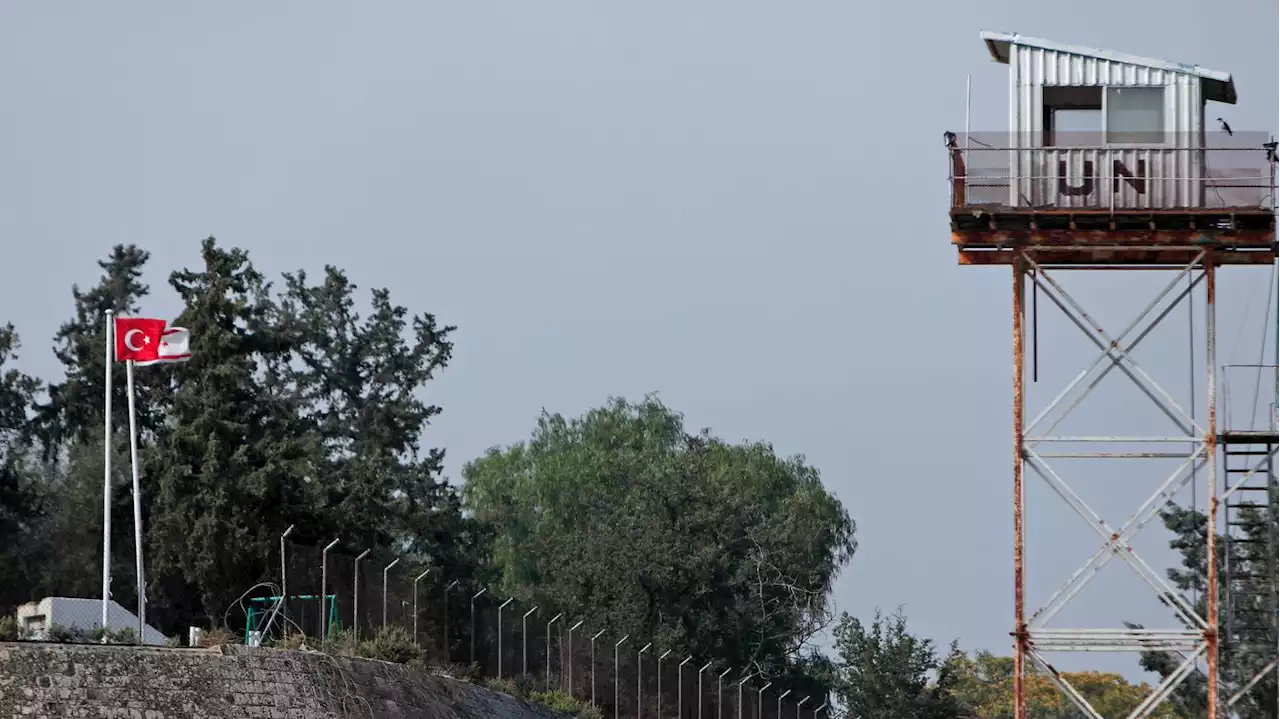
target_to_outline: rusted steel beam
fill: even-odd
[[[1145,247],[1179,249],[1215,245],[1226,251],[1243,250],[1276,250],[1276,235],[1273,229],[1242,229],[1210,236],[1200,230],[1120,230],[1112,231],[1090,230],[1016,229],[1006,228],[979,230],[952,230],[951,243],[958,246],[977,247],[985,246],[998,247],[1014,244],[1027,248],[1062,246]]]
[[[1107,249],[1061,249],[1045,250],[1041,249],[1029,253],[1040,266],[1058,269],[1178,269],[1195,259],[1202,249],[1187,249],[1158,251],[1130,249],[1111,250]],[[976,266],[1013,265],[1017,250],[973,250],[961,249],[958,253],[958,264]],[[1274,264],[1276,258],[1276,252],[1217,252],[1217,265],[1253,266]]]
[[[1014,556],[1015,607],[1014,650],[1014,719],[1026,719],[1025,664],[1027,653],[1027,629],[1025,619],[1025,539],[1024,516],[1024,418],[1025,362],[1024,351],[1025,276],[1026,268],[1021,252],[1013,259],[1013,324],[1012,331],[1013,353],[1013,450]]]

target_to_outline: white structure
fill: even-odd
[[[41,600],[21,605],[17,611],[18,630],[25,635],[38,640],[47,638],[47,629],[54,625],[89,632],[101,627],[101,599],[47,597]],[[128,628],[136,630],[139,617],[112,600],[109,604],[108,619],[109,628],[116,631]],[[143,644],[162,646],[166,644],[166,637],[154,627],[147,626],[141,639]]]
[[[1262,177],[1270,171],[1261,161],[1264,138],[1232,144],[1256,149],[1257,159],[1243,152],[1215,153],[1221,143],[1214,137],[1215,157],[1206,160],[1206,130],[1222,136],[1214,112],[1206,120],[1206,102],[1236,104],[1236,90],[1230,74],[1205,68],[1001,32],[982,31],[981,36],[993,60],[1009,66],[1009,111],[1010,151],[1009,207],[1117,209],[1127,210],[1254,206],[1262,199],[1258,192],[1231,188],[1218,192],[1216,187],[1241,184],[1225,181],[1211,183],[1206,192],[1207,167],[1216,166],[1215,178],[1257,176],[1250,186],[1267,184]]]

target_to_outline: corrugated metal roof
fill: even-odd
[[[1097,48],[1073,45],[1011,33],[988,31],[982,31],[981,36],[994,60],[1007,65],[1010,58],[1010,46],[1015,45],[1033,47],[1063,53],[1085,56],[1113,62],[1186,74],[1201,78],[1203,82],[1205,99],[1232,104],[1236,104],[1237,96],[1233,80],[1229,73],[1204,68],[1200,66],[1166,61]]]

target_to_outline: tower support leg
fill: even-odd
[[[1025,663],[1028,652],[1025,612],[1024,448],[1025,334],[1025,263],[1020,252],[1013,262],[1013,323],[1012,332],[1013,354],[1013,435],[1014,569],[1015,596],[1013,689],[1014,693],[1014,719],[1027,719],[1025,676]]]

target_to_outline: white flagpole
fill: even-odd
[[[105,314],[106,329],[105,372],[105,423],[104,448],[103,539],[102,612],[102,625],[104,632],[104,641],[109,619],[111,561],[111,476],[112,444],[112,383],[114,352],[114,312],[108,309]]]
[[[143,567],[142,518],[136,421],[134,379],[134,360],[129,360],[126,364],[127,390],[133,494],[135,553],[138,604],[137,608],[138,626],[138,641],[143,643],[145,628],[145,587]]]

